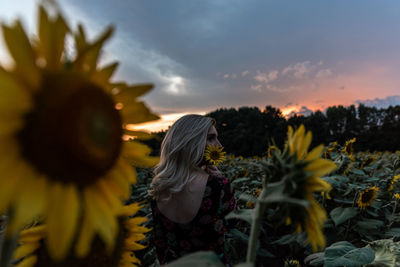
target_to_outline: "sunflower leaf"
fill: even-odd
[[[375,259],[375,254],[373,250],[369,248],[363,247],[365,248],[357,248],[353,246],[350,242],[345,241],[341,241],[333,244],[325,250],[324,259],[324,267],[335,267],[340,266],[357,267],[366,264],[370,263]]]
[[[358,214],[358,210],[356,208],[352,207],[342,208],[344,207],[337,207],[330,212],[330,215],[332,219],[336,226],[337,226],[346,221],[352,218]]]

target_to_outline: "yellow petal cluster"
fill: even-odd
[[[152,89],[152,84],[130,85],[123,82],[115,83],[110,80],[118,64],[113,63],[104,67],[98,67],[99,56],[104,43],[111,36],[113,29],[109,28],[94,41],[88,40],[81,25],[76,32],[72,32],[60,12],[50,17],[45,6],[39,6],[38,37],[31,43],[19,19],[11,25],[2,24],[2,33],[14,64],[7,69],[0,67],[0,172],[0,213],[11,211],[10,233],[16,232],[36,217],[43,216],[46,226],[40,230],[45,232],[47,248],[51,256],[56,260],[61,260],[72,250],[71,246],[76,243],[75,251],[78,256],[83,257],[89,252],[92,240],[96,234],[104,241],[109,252],[113,249],[118,229],[117,215],[123,207],[122,202],[129,197],[131,184],[136,182],[136,174],[132,166],[149,167],[157,164],[158,158],[149,156],[150,148],[136,141],[122,142],[122,137],[127,125],[159,119],[137,98]],[[74,37],[76,48],[76,57],[69,58],[64,44],[68,33]],[[140,132],[133,132],[140,139]],[[108,105],[108,109],[103,107],[104,102]]]
[[[138,242],[146,239],[145,233],[149,232],[151,229],[140,225],[148,220],[144,217],[130,217],[134,215],[143,207],[137,203],[133,203],[123,207],[120,213],[120,219],[122,223],[122,234],[116,237],[116,248],[119,248],[123,251],[115,251],[111,253],[107,253],[101,250],[101,246],[93,246],[85,257],[81,258],[70,257],[64,262],[58,263],[61,265],[67,263],[82,266],[93,266],[95,260],[101,260],[100,266],[105,266],[107,263],[115,261],[109,259],[117,255],[118,258],[115,262],[115,266],[122,267],[135,267],[140,265],[141,261],[135,256],[134,251],[140,250],[147,247]],[[48,225],[39,225],[21,231],[18,241],[19,245],[14,253],[13,258],[20,261],[16,267],[51,266],[54,262],[49,256],[49,250],[42,244],[48,233]]]
[[[225,160],[225,156],[226,152],[223,152],[223,147],[218,147],[218,145],[208,145],[205,150],[204,155],[205,158],[207,162],[213,165],[217,166],[217,165]]]
[[[375,186],[368,188],[362,192],[359,196],[358,201],[358,207],[362,209],[364,209],[369,206],[374,202],[378,195],[379,188],[378,188]]]
[[[307,175],[304,183],[301,189],[303,193],[305,200],[309,201],[309,206],[306,210],[307,216],[304,216],[304,221],[294,221],[294,218],[288,218],[290,219],[285,221],[290,224],[296,224],[299,230],[305,229],[307,233],[309,241],[314,251],[325,247],[325,238],[322,231],[323,226],[327,219],[326,211],[315,201],[313,194],[315,192],[329,192],[331,189],[331,185],[320,178],[336,169],[338,167],[330,160],[321,158],[321,155],[324,149],[323,145],[320,145],[308,152],[312,139],[312,134],[310,131],[306,132],[305,128],[302,124],[295,132],[290,125],[288,129],[287,148],[290,154],[296,157],[297,161],[302,161],[306,163],[304,170]]]

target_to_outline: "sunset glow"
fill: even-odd
[[[153,122],[144,123],[140,124],[134,124],[127,125],[127,129],[134,130],[144,130],[148,132],[156,132],[164,130],[167,130],[169,126],[171,126],[176,120],[185,115],[190,114],[196,114],[203,115],[207,113],[205,112],[199,112],[195,113],[191,112],[192,113],[175,113],[163,115],[160,115],[161,119]]]

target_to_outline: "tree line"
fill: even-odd
[[[244,157],[265,155],[269,145],[273,144],[282,149],[287,132],[287,127],[291,125],[296,127],[302,124],[313,133],[312,147],[321,144],[327,145],[331,142],[336,141],[340,144],[344,144],[348,140],[355,137],[357,141],[354,145],[355,151],[393,151],[400,150],[400,106],[391,106],[384,108],[371,107],[361,104],[357,106],[334,106],[327,108],[325,112],[317,111],[307,116],[295,115],[287,119],[278,108],[267,105],[263,111],[256,107],[220,108],[205,115],[216,119],[219,138],[224,147],[225,152]],[[166,131],[156,133],[158,138],[145,141],[153,150],[153,155],[158,155],[162,139],[165,135]]]

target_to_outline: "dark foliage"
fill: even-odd
[[[258,107],[222,108],[206,114],[216,119],[219,138],[226,152],[239,156],[261,156],[265,154],[269,145],[273,144],[282,148],[288,125],[297,126],[303,123],[307,130],[311,130],[313,134],[313,140],[312,147],[321,144],[326,145],[334,141],[344,144],[346,140],[356,137],[357,141],[354,145],[355,151],[391,151],[400,150],[400,106],[391,106],[386,109],[366,106],[361,104],[357,107],[353,105],[346,107],[341,105],[329,107],[325,112],[317,111],[307,116],[300,116],[296,115],[286,119],[280,110],[271,106],[267,106],[261,111]],[[166,131],[156,133],[160,138],[144,142],[151,147],[154,155],[159,155],[160,146]]]

